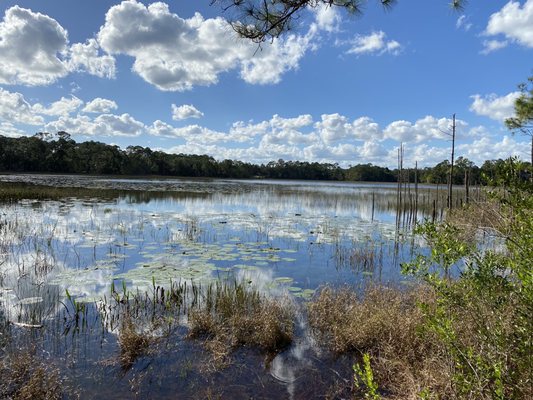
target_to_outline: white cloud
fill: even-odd
[[[313,9],[315,13],[315,18],[318,28],[327,32],[337,32],[342,19],[337,7],[335,7],[322,3],[320,3],[317,7]]]
[[[204,113],[200,111],[195,107],[193,105],[187,104],[179,106],[172,104],[172,119],[177,121],[186,119],[191,118],[199,118],[203,117]]]
[[[392,121],[383,132],[369,117],[362,117],[351,122],[344,116],[337,114],[325,114],[322,120],[312,125],[310,116],[303,115],[292,118],[285,118],[274,116],[269,120],[256,123],[235,122],[228,133],[212,131],[204,127],[193,125],[183,128],[176,128],[157,120],[149,129],[158,131],[161,135],[181,139],[183,143],[168,150],[177,153],[209,154],[219,160],[227,158],[255,163],[266,163],[277,159],[292,160],[302,160],[335,163],[345,166],[351,164],[372,162],[377,165],[396,167],[397,160],[396,143],[400,141],[405,142],[405,166],[414,166],[415,162],[421,167],[434,164],[450,157],[450,144],[446,132],[450,131],[451,119],[427,116],[414,122],[404,121]],[[479,165],[487,159],[504,158],[514,154],[527,158],[528,144],[518,137],[506,137],[502,139],[497,135],[491,135],[487,129],[481,126],[470,128],[463,120],[456,120],[457,129],[456,156],[465,156]],[[325,122],[337,121],[343,134],[333,138],[320,135]],[[358,125],[370,128],[371,133],[356,138],[353,134],[353,127]],[[230,144],[238,137],[242,139],[241,145]],[[306,133],[300,130],[310,127],[311,131]]]
[[[230,133],[240,136],[247,137],[251,138],[257,136],[261,136],[265,134],[269,131],[270,127],[270,121],[263,121],[257,124],[250,120],[247,124],[243,121],[238,121],[233,123],[230,129]]]
[[[275,114],[270,121],[270,125],[273,129],[280,130],[294,130],[303,128],[311,125],[313,122],[312,116],[308,114],[300,115],[294,118],[285,118],[278,116],[280,115]]]
[[[69,59],[68,63],[70,71],[85,72],[103,78],[114,78],[116,73],[115,68],[115,59],[109,55],[100,55],[100,47],[95,39],[88,39],[85,44],[77,43],[71,46],[69,50]]]
[[[254,84],[267,84],[280,82],[283,74],[291,70],[296,70],[299,66],[299,61],[311,47],[312,40],[314,36],[314,29],[310,33],[304,36],[290,35],[285,40],[275,39],[270,43],[264,45],[255,55],[249,53],[241,59],[241,76],[246,82]]]
[[[27,102],[22,94],[10,92],[0,87],[0,120],[10,123],[16,123],[32,125],[39,125],[45,122],[42,117],[35,114],[32,106]]]
[[[263,121],[256,123],[250,120],[247,124],[243,121],[233,122],[230,132],[232,135],[250,138],[261,136],[271,133],[277,134],[284,131],[288,132],[291,131],[295,131],[312,125],[313,121],[312,116],[308,114],[300,115],[298,117],[290,118],[283,118],[276,114],[269,120]]]
[[[350,123],[346,117],[336,113],[334,114],[323,114],[321,117],[321,121],[316,123],[315,127],[322,140],[327,144],[342,140],[351,139],[363,140],[370,139],[375,139],[379,137],[381,133],[378,124],[368,117],[361,117]]]
[[[54,19],[48,16],[16,5],[6,10],[4,17],[0,24],[0,83],[9,84],[18,84],[31,86],[48,85],[66,76],[71,72],[84,72],[101,77],[110,78],[115,76],[115,60],[111,55],[100,55],[98,42],[94,39],[90,39],[85,43],[76,43],[69,47],[67,31]]]
[[[68,70],[60,56],[66,52],[68,40],[66,30],[60,26],[57,21],[48,16],[15,6],[6,10],[4,18],[0,25],[0,83],[13,84],[39,85],[50,84],[59,78],[68,75]]]
[[[522,6],[519,2],[511,1],[505,5],[502,9],[490,16],[487,26],[485,30],[485,34],[490,36],[503,35],[510,40],[516,41],[522,45],[528,47],[533,47],[533,0],[527,0]]]
[[[394,55],[400,54],[402,48],[399,42],[392,40],[386,40],[386,34],[382,31],[377,31],[367,35],[356,35],[349,43],[351,48],[345,53],[350,54],[375,54],[380,55],[386,53]]]
[[[462,29],[466,31],[468,31],[471,29],[472,25],[473,24],[468,21],[468,17],[467,16],[463,14],[457,19],[456,24],[456,28],[458,29]]]
[[[395,140],[399,142],[419,142],[434,139],[447,139],[449,134],[451,133],[452,119],[448,118],[436,118],[432,116],[427,116],[413,123],[403,120],[394,121],[387,126],[384,131],[384,137]],[[456,118],[456,130],[457,134],[462,135],[466,133],[467,123]]]
[[[502,41],[498,40],[484,40],[483,43],[484,48],[482,49],[480,53],[486,55],[492,52],[499,50],[508,46],[509,42],[506,40]]]
[[[526,143],[516,140],[516,138],[505,135],[498,141],[488,137],[480,138],[469,144],[460,144],[457,148],[458,153],[461,154],[480,165],[486,160],[505,159],[512,155],[518,155],[524,160],[530,160],[530,143]]]
[[[109,113],[113,110],[117,109],[118,107],[117,103],[112,100],[101,98],[96,98],[86,104],[82,111],[88,113]]]
[[[17,137],[26,136],[26,132],[23,131],[15,127],[12,123],[8,122],[0,122],[0,134],[1,136],[12,137]]]
[[[52,103],[51,103],[49,107],[45,107],[38,103],[33,106],[33,111],[38,114],[53,116],[65,116],[76,111],[82,104],[83,106],[83,101],[73,95],[69,98],[61,97],[61,99]]]
[[[187,141],[189,144],[194,143],[207,145],[219,142],[244,142],[249,140],[247,138],[223,132],[216,131],[196,124],[190,125],[183,127],[174,127],[162,121],[156,120],[148,129],[148,133],[155,136],[160,136],[170,138],[181,138]]]
[[[503,121],[507,118],[511,117],[514,113],[514,101],[520,96],[520,92],[516,91],[517,92],[512,92],[504,96],[499,97],[495,94],[490,94],[483,97],[477,94],[470,97],[474,100],[470,107],[470,110],[478,115],[486,116],[497,121]]]
[[[189,143],[202,143],[209,144],[221,142],[232,142],[239,143],[252,142],[255,138],[260,137],[260,146],[264,146],[267,144],[301,144],[310,143],[316,139],[315,135],[301,132],[298,130],[312,125],[312,118],[308,113],[294,118],[285,118],[275,115],[269,120],[255,124],[252,122],[247,123],[240,121],[234,122],[228,132],[222,132],[213,130],[197,125],[190,125],[183,127],[174,127],[157,119],[148,130],[151,135],[173,138],[177,137],[182,138]]]
[[[143,123],[136,120],[126,113],[121,115],[107,114],[102,114],[93,119],[85,115],[78,115],[74,117],[60,117],[58,120],[50,122],[45,125],[45,129],[50,132],[65,131],[73,135],[104,136],[138,136],[145,132],[146,128]]]
[[[312,134],[306,134],[299,132],[295,130],[283,130],[276,132],[270,132],[263,136],[260,143],[261,146],[272,145],[272,144],[281,145],[285,144],[292,145],[310,144],[316,141],[316,135]]]
[[[361,148],[360,146],[358,152],[360,157],[364,159],[371,159],[375,160],[378,158],[384,157],[387,153],[387,151],[384,146],[380,143],[376,141],[366,141]]]
[[[186,91],[197,85],[207,86],[216,83],[221,73],[240,68],[240,75],[246,82],[256,84],[276,83],[281,79],[281,75],[298,67],[299,61],[311,46],[310,38],[317,29],[314,24],[306,36],[289,35],[284,39],[275,39],[270,43],[264,43],[259,51],[256,45],[238,37],[223,18],[204,19],[198,12],[190,19],[184,19],[170,12],[167,4],[159,2],[146,6],[134,0],[128,0],[114,6],[107,11],[105,23],[98,32],[98,40],[103,49],[111,54],[123,54],[134,57],[133,71],[140,75],[143,79],[162,90],[171,91]]]

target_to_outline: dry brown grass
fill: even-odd
[[[507,233],[508,227],[508,221],[506,216],[502,214],[501,204],[490,200],[480,202],[472,203],[467,206],[451,210],[446,217],[447,222],[459,228],[460,239],[467,243],[475,243],[480,234],[498,235]]]
[[[61,399],[63,395],[63,385],[58,370],[48,365],[34,354],[34,351],[28,350],[28,351],[13,353],[4,356],[0,363],[0,398],[12,399],[16,400]]]
[[[293,334],[293,311],[291,305],[281,301],[264,297],[257,292],[238,284],[232,285],[217,285],[208,290],[204,303],[189,312],[189,338],[203,338],[207,349],[211,352],[217,365],[222,366],[225,362],[231,350],[239,346],[245,346],[256,347],[266,352],[273,353],[280,351],[291,343]]]
[[[451,377],[450,365],[444,358],[444,352],[438,341],[428,333],[421,334],[423,315],[417,304],[419,301],[432,302],[432,294],[428,289],[420,286],[404,291],[392,288],[376,286],[370,288],[359,298],[352,289],[346,288],[340,289],[324,288],[308,306],[308,316],[310,325],[322,343],[336,353],[353,352],[358,355],[368,352],[372,357],[372,366],[377,382],[388,398],[416,399],[426,387],[433,393],[449,394]]]
[[[122,322],[119,334],[118,341],[120,348],[120,363],[123,369],[126,370],[130,369],[131,367],[139,357],[145,354],[150,344],[151,340],[149,334],[138,332],[131,317],[127,314]]]

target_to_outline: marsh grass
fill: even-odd
[[[154,338],[147,332],[140,332],[136,326],[135,322],[130,315],[125,315],[122,321],[122,325],[118,337],[118,341],[120,349],[120,356],[119,358],[122,369],[126,371],[130,369],[138,358],[146,354],[150,345]]]
[[[468,243],[475,243],[481,239],[480,235],[499,236],[507,234],[509,220],[502,209],[501,204],[489,198],[485,201],[458,208],[453,209],[447,214],[446,221],[450,224],[459,227],[460,239]]]
[[[324,287],[308,305],[309,324],[321,344],[337,354],[353,353],[358,360],[365,354],[371,355],[373,375],[384,397],[401,399],[417,398],[425,387],[445,396],[449,393],[449,384],[451,377],[451,367],[443,355],[442,347],[433,335],[429,333],[421,334],[424,316],[418,305],[421,300],[430,303],[434,300],[432,294],[426,287],[417,286],[408,290],[373,285],[360,296],[351,288],[334,289],[329,287]]]
[[[267,353],[276,353],[284,349],[292,342],[294,311],[290,304],[279,299],[268,298],[251,288],[247,287],[245,283],[223,284],[218,283],[209,287],[202,302],[196,307],[191,309],[188,316],[189,338],[202,338],[207,349],[213,354],[216,365],[223,365],[232,349],[241,346],[255,347]]]
[[[8,182],[0,182],[0,203],[15,203],[21,200],[57,200],[74,197],[77,198],[89,197],[93,198],[95,197],[114,198],[126,192],[110,189],[96,189],[80,187],[58,187],[37,185],[24,183]]]
[[[383,264],[383,242],[377,243],[373,241],[368,242],[363,244],[359,243],[353,243],[347,247],[339,244],[335,246],[335,256],[337,265],[344,267],[348,267],[358,271],[372,272],[379,268],[381,268]]]
[[[186,337],[193,340],[201,340],[211,356],[212,364],[217,368],[227,365],[231,351],[241,346],[257,348],[269,354],[275,354],[290,345],[293,336],[294,310],[293,304],[287,299],[268,298],[246,283],[222,281],[204,286],[195,283],[173,282],[165,288],[154,283],[151,292],[130,292],[125,287],[120,290],[113,285],[111,296],[97,306],[106,329],[118,331],[118,341],[120,349],[120,362],[124,370],[128,370],[140,356],[147,354],[149,347],[157,341],[157,337],[168,337],[175,334],[185,322],[188,328]]]
[[[35,348],[31,348],[23,351],[11,352],[3,357],[0,361],[0,397],[8,399],[21,400],[49,399],[52,400],[63,398],[63,383],[60,377],[58,369],[48,364],[37,356]]]

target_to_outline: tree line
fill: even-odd
[[[6,172],[59,173],[93,174],[100,175],[151,175],[188,177],[285,179],[396,182],[398,178],[398,170],[369,164],[363,164],[342,168],[338,164],[279,160],[259,165],[240,161],[228,160],[218,161],[209,155],[170,154],[160,151],[154,151],[147,147],[132,146],[122,149],[118,146],[92,141],[76,143],[66,131],[53,134],[39,132],[31,137],[12,138],[0,136],[0,171]],[[480,168],[465,157],[459,157],[454,165],[453,184],[463,184],[466,177],[471,184],[485,184],[490,181],[497,180],[504,172],[504,160],[485,161]],[[431,183],[444,184],[448,182],[450,165],[449,161],[445,160],[432,167],[426,167],[415,172],[414,169],[403,169],[401,180],[414,182],[415,176],[420,183]]]

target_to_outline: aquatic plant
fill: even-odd
[[[241,345],[257,347],[266,352],[279,352],[291,343],[293,335],[293,311],[290,304],[281,300],[268,298],[251,288],[245,283],[235,283],[229,284],[217,283],[209,286],[204,294],[203,301],[196,307],[191,308],[188,315],[189,337],[194,338],[203,338],[208,349],[215,354],[217,360],[222,361],[233,348]]]
[[[36,355],[36,349],[29,348],[18,352],[10,352],[0,359],[0,398],[23,400],[36,399],[43,399],[58,400],[63,398],[63,384],[60,377],[58,369],[45,362]]]
[[[354,379],[354,384],[357,389],[362,389],[365,399],[374,400],[379,400],[382,398],[378,393],[378,386],[375,381],[372,369],[370,362],[370,357],[369,353],[364,353],[363,356],[362,366],[358,363],[353,363]]]
[[[136,360],[145,353],[151,341],[151,337],[148,333],[138,332],[135,322],[130,314],[125,314],[122,319],[118,337],[118,341],[120,349],[120,363],[123,370],[127,370],[130,369]]]

